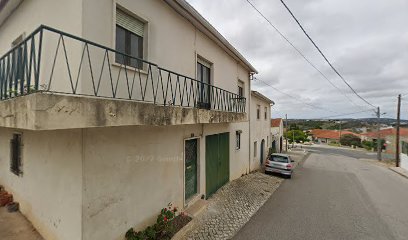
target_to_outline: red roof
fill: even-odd
[[[381,137],[396,135],[396,129],[394,128],[389,128],[387,129],[383,129],[379,131]],[[378,136],[378,131],[373,131],[375,132],[369,132],[361,135],[372,138],[377,138]],[[400,128],[400,136],[408,136],[408,128]]]
[[[310,131],[310,132],[315,138],[334,139],[340,139],[340,131],[336,130],[330,130],[319,129],[315,129]],[[341,131],[341,135],[347,135],[351,134],[352,135],[359,136],[358,134],[348,131]]]
[[[271,127],[280,127],[281,121],[282,123],[282,118],[277,118],[275,119],[271,119]]]

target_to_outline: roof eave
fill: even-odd
[[[249,61],[244,58],[242,54],[237,51],[222,35],[196,10],[187,2],[184,0],[163,0],[177,12],[184,17],[197,28],[211,39],[214,41],[231,55],[252,73],[258,74],[258,72],[249,62]]]

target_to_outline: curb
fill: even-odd
[[[387,168],[390,170],[393,172],[394,172],[407,179],[408,179],[408,176],[400,172],[399,172],[392,168]]]
[[[309,152],[304,156],[303,156],[301,160],[299,162],[297,166],[303,166],[303,164],[309,157],[309,156],[313,153]]]

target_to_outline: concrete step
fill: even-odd
[[[193,218],[197,216],[203,211],[207,208],[208,202],[209,201],[202,199],[200,199],[195,202],[195,203],[190,206],[186,208],[184,212]]]

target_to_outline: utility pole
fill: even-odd
[[[295,136],[295,134],[293,130],[292,132],[292,148],[294,148]]]
[[[339,144],[341,147],[341,139],[342,133],[341,135],[342,129],[341,123],[342,124],[341,120],[339,120]]]
[[[377,107],[377,113],[376,111],[377,117],[377,158],[380,162],[382,159],[381,155],[382,149],[382,143],[380,131],[380,115],[381,117],[380,111],[380,107]]]
[[[287,114],[285,115],[286,121],[285,120],[286,130],[286,138],[285,136],[286,144],[286,153],[288,150],[288,133],[287,135],[288,131],[288,123]]]
[[[396,157],[395,155],[396,163],[396,167],[399,167],[400,163],[400,117],[401,99],[401,94],[399,94],[398,97],[397,115],[396,133]]]

